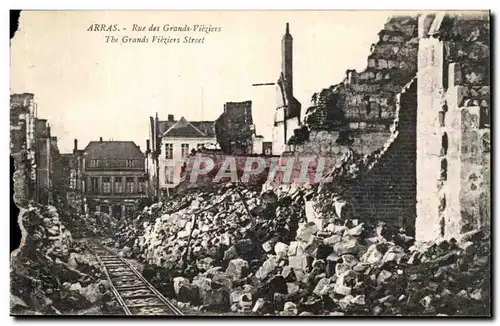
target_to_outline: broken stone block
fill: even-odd
[[[386,270],[382,270],[379,274],[377,278],[377,283],[379,284],[383,284],[388,282],[392,275],[392,273]]]
[[[296,278],[294,271],[291,266],[284,266],[282,270],[281,274],[285,279],[288,282],[293,282],[297,279]]]
[[[239,259],[234,259],[230,261],[226,270],[226,273],[232,277],[234,279],[240,279],[248,275],[249,270],[249,266],[248,262],[242,259],[238,258]]]
[[[229,310],[230,306],[230,301],[229,294],[227,289],[222,287],[222,288],[208,290],[204,299],[203,303],[207,308],[220,311],[225,311]]]
[[[323,239],[324,244],[332,246],[336,243],[337,243],[342,241],[342,237],[339,235],[335,234],[327,238]]]
[[[333,250],[336,254],[340,255],[349,254],[356,254],[359,250],[358,246],[359,246],[358,242],[355,237],[349,236],[344,236],[341,242],[338,242],[333,245]]]
[[[331,312],[327,315],[332,316],[344,316],[344,313],[339,311],[333,311],[335,312]]]
[[[296,304],[292,302],[285,302],[284,305],[283,311],[286,312],[292,313],[292,315],[296,315],[298,312]]]
[[[198,289],[199,296],[202,301],[205,300],[208,291],[212,289],[212,283],[210,279],[205,277],[197,277],[193,280],[192,284],[195,285]]]
[[[334,287],[334,293],[346,296],[351,294],[352,289],[349,287],[342,285],[335,284]]]
[[[353,267],[359,263],[359,260],[354,256],[350,254],[346,254],[341,256],[343,263],[351,267],[351,268]]]
[[[269,276],[270,274],[274,273],[278,265],[276,259],[272,257],[269,257],[257,271],[255,275],[257,279],[262,280]]]
[[[287,256],[287,252],[289,248],[289,246],[284,243],[280,242],[279,242],[274,246],[274,250],[276,254],[277,255],[283,258]]]
[[[235,246],[232,246],[224,252],[224,256],[223,260],[226,261],[228,261],[239,258],[238,257],[238,253]]]
[[[355,305],[364,306],[366,304],[365,300],[365,296],[363,295],[358,295],[352,298],[351,303]]]
[[[366,263],[371,265],[376,264],[381,262],[387,249],[387,245],[385,244],[372,244],[368,249],[363,255],[360,259],[361,262]]]
[[[233,287],[233,278],[229,275],[225,273],[221,272],[215,272],[211,279],[212,280],[212,284],[216,283],[221,285],[228,289],[232,289]]]
[[[352,267],[353,272],[354,271],[360,273],[364,273],[370,266],[371,265],[363,263],[359,263]]]
[[[313,235],[317,233],[319,229],[316,224],[312,222],[307,222],[309,223],[302,224],[297,231],[296,239],[307,243],[311,239]]]
[[[293,296],[299,293],[300,287],[295,283],[291,282],[287,282],[287,293],[291,296]]]
[[[289,247],[288,246],[287,256],[293,256],[297,254],[298,244],[299,243],[295,241],[291,241]]]
[[[480,289],[476,289],[469,293],[469,297],[474,300],[478,301],[482,300],[482,291]]]
[[[314,314],[310,312],[306,311],[304,311],[300,313],[299,316],[314,316]]]
[[[364,223],[360,223],[360,224],[350,229],[347,229],[344,233],[344,235],[356,236],[360,236],[363,232],[364,228]]]
[[[348,294],[345,297],[341,298],[338,302],[338,304],[342,310],[347,310],[351,303],[354,299],[354,298],[352,295]]]
[[[199,270],[204,271],[206,271],[213,267],[214,259],[210,257],[204,257],[206,258],[199,259],[196,264]]]
[[[255,303],[254,307],[252,308],[252,312],[257,313],[263,314],[272,312],[272,306],[270,302],[262,298],[259,298]]]
[[[269,240],[271,241],[268,241],[262,244],[262,246],[263,250],[267,253],[270,253],[273,249],[273,241]]]
[[[307,268],[311,266],[313,259],[313,258],[304,254],[300,255],[298,255],[290,257],[289,258],[289,266],[295,270],[296,271],[303,271],[307,269]]]
[[[320,297],[329,293],[330,291],[330,279],[325,277],[325,278],[320,279],[313,291],[313,293]]]
[[[338,277],[339,276],[351,270],[351,266],[348,265],[344,263],[340,263],[335,266],[335,273]]]

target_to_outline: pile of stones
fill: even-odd
[[[10,274],[11,282],[11,314],[47,314],[51,315],[68,314],[77,314],[87,309],[86,313],[102,313],[102,307],[98,306],[101,301],[112,296],[105,281],[101,280],[103,276],[96,260],[86,249],[86,245],[73,240],[72,235],[61,222],[60,215],[57,209],[52,206],[42,206],[31,202],[27,208],[21,211],[21,217],[23,233],[23,240],[20,247],[11,256]]]
[[[312,199],[319,198],[318,189],[285,189],[260,193],[240,187],[223,187],[216,192],[199,192],[186,198],[179,211],[172,211],[173,203],[165,202],[155,208],[146,208],[144,214],[149,218],[144,223],[138,238],[121,254],[138,258],[146,263],[145,276],[166,295],[175,298],[182,304],[189,304],[208,311],[230,311],[249,314],[294,315],[485,315],[490,313],[489,284],[489,266],[490,248],[489,235],[481,231],[473,231],[458,239],[448,239],[433,243],[416,243],[411,236],[381,223],[375,224],[346,218],[337,206],[329,216],[313,213],[319,210]]]

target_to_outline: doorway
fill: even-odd
[[[121,205],[116,204],[115,203],[112,207],[111,213],[114,218],[121,218]]]

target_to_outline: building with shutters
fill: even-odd
[[[200,148],[212,146],[217,143],[215,132],[215,121],[188,121],[185,117],[175,120],[173,115],[168,115],[168,120],[159,120],[157,115],[155,118],[150,117],[150,138],[147,143],[147,150],[146,154],[147,158],[146,170],[149,178],[150,192],[156,194],[152,197],[160,196],[166,193],[167,189],[176,187],[179,183],[183,160],[186,156],[190,155],[192,151]]]

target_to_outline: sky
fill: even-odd
[[[256,132],[271,141],[274,112],[276,105],[276,90],[274,86],[252,87],[254,83],[276,82],[281,70],[281,39],[288,21],[294,41],[294,95],[302,104],[302,115],[309,106],[312,94],[342,81],[347,69],[365,69],[371,43],[377,42],[379,32],[389,17],[395,13],[379,11],[111,11],[22,11],[19,28],[11,42],[11,93],[34,92],[39,118],[49,119],[53,136],[57,136],[60,152],[72,152],[74,138],[78,139],[80,149],[93,140],[133,140],[144,151],[149,133],[148,129],[149,117],[158,113],[160,120],[166,120],[168,114],[173,114],[177,120],[182,116],[189,120],[216,120],[222,112],[225,102],[251,100]],[[173,31],[132,31],[134,24],[148,28],[152,25],[188,26],[203,25],[221,30],[208,33]],[[185,36],[199,38],[205,35],[204,43],[193,44],[173,43],[151,43],[153,36],[185,39]],[[86,31],[93,24],[118,24],[119,32]],[[121,43],[124,36],[132,38],[149,37],[149,43]],[[105,36],[116,36],[119,42],[107,44]]]

